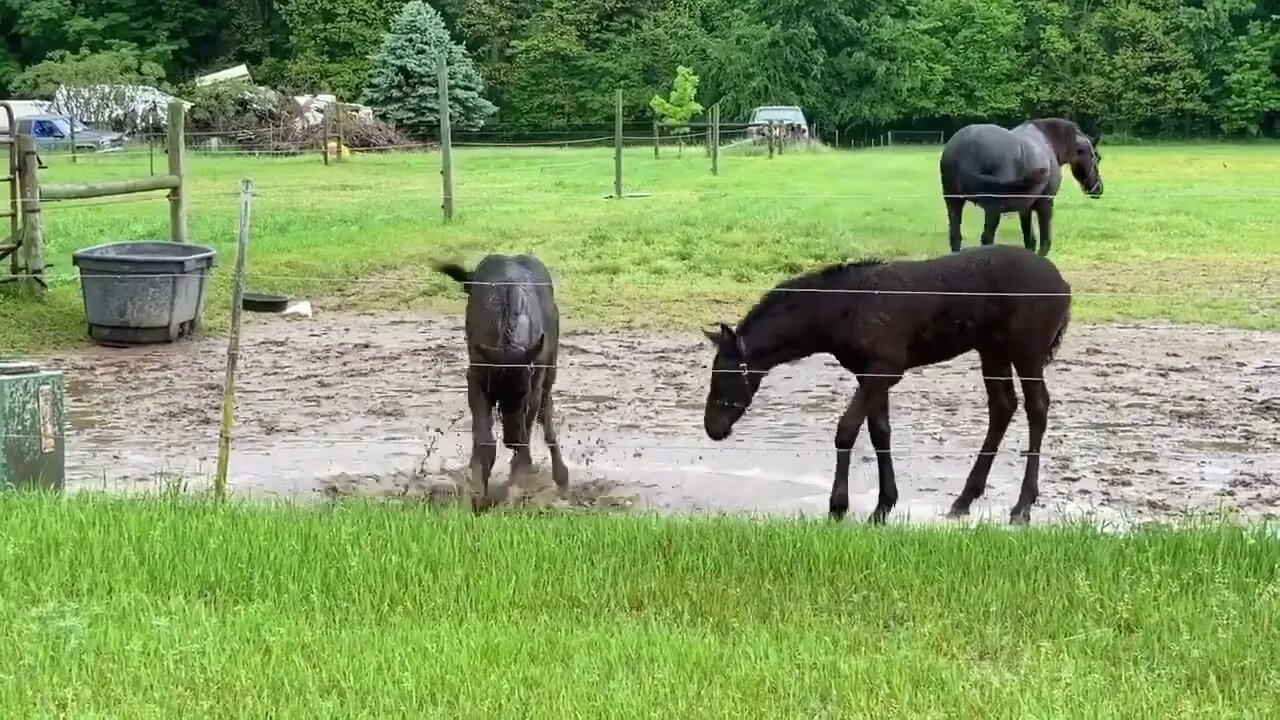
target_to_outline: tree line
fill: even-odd
[[[440,13],[453,40],[465,48],[483,78],[485,98],[498,108],[488,122],[531,131],[612,123],[615,89],[623,89],[629,122],[650,120],[652,96],[669,92],[677,65],[690,66],[700,79],[698,101],[707,106],[719,101],[724,120],[743,119],[760,104],[796,104],[825,129],[856,138],[890,129],[950,130],[971,121],[1017,122],[1028,116],[1066,115],[1115,136],[1176,137],[1278,135],[1280,125],[1280,0],[909,0],[905,2],[790,0],[439,0],[429,3]],[[194,76],[244,61],[257,82],[289,92],[330,92],[357,101],[368,85],[374,56],[404,0],[89,0],[49,3],[6,1],[0,4],[0,94],[31,91],[49,62],[107,63],[121,72],[176,86]]]

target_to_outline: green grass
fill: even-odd
[[[1280,710],[1280,541],[1266,530],[1217,525],[1186,531],[1147,528],[1124,538],[1078,527],[930,529],[724,519],[658,519],[640,516],[498,514],[479,518],[412,505],[354,502],[329,507],[211,503],[189,498],[122,499],[83,495],[69,500],[8,493],[0,507],[0,717],[629,717],[1091,717],[1276,717]]]
[[[773,159],[726,152],[720,177],[711,177],[707,160],[696,148],[656,161],[645,147],[626,152],[626,191],[652,192],[651,197],[612,201],[612,150],[458,149],[456,156],[457,219],[448,228],[441,223],[438,155],[364,155],[326,169],[315,154],[287,159],[192,156],[193,238],[222,252],[208,311],[211,328],[223,328],[228,310],[239,178],[250,175],[257,185],[249,266],[252,289],[306,294],[325,308],[460,308],[458,288],[425,267],[432,257],[453,256],[472,261],[488,251],[536,251],[557,276],[566,324],[689,327],[740,317],[749,303],[781,277],[855,255],[926,257],[946,252],[946,228],[934,148],[786,154]],[[1150,318],[1267,328],[1280,327],[1280,144],[1113,147],[1104,156],[1105,198],[1091,202],[1069,180],[1060,196],[1053,256],[1078,294],[1075,315],[1080,322]],[[50,204],[46,210],[47,257],[59,276],[47,305],[0,295],[0,348],[21,352],[55,349],[84,342],[84,318],[70,257],[74,249],[105,241],[168,237],[165,201],[157,199],[116,205]],[[49,183],[145,176],[148,158],[101,156],[75,165],[56,157],[44,177]],[[977,244],[981,218],[973,207],[966,212],[966,242]],[[1020,244],[1017,217],[1006,217],[998,241]]]

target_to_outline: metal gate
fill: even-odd
[[[11,273],[16,276],[26,271],[20,267],[17,251],[22,244],[19,192],[19,157],[17,143],[17,121],[14,111],[8,103],[0,102],[0,111],[3,111],[7,124],[5,132],[0,135],[0,149],[7,151],[6,173],[0,176],[0,183],[8,186],[8,207],[0,211],[0,219],[8,218],[9,232],[0,236],[0,262],[6,257],[10,257]]]

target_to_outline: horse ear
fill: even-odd
[[[704,330],[704,334],[711,343],[719,347],[733,340],[735,336],[734,330],[722,321],[715,330]]]

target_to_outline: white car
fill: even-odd
[[[809,136],[809,128],[807,120],[802,110],[796,106],[763,106],[755,109],[748,123],[747,133],[748,139],[755,141],[766,137],[766,128],[770,122],[783,123],[786,134],[795,139],[807,140]]]

